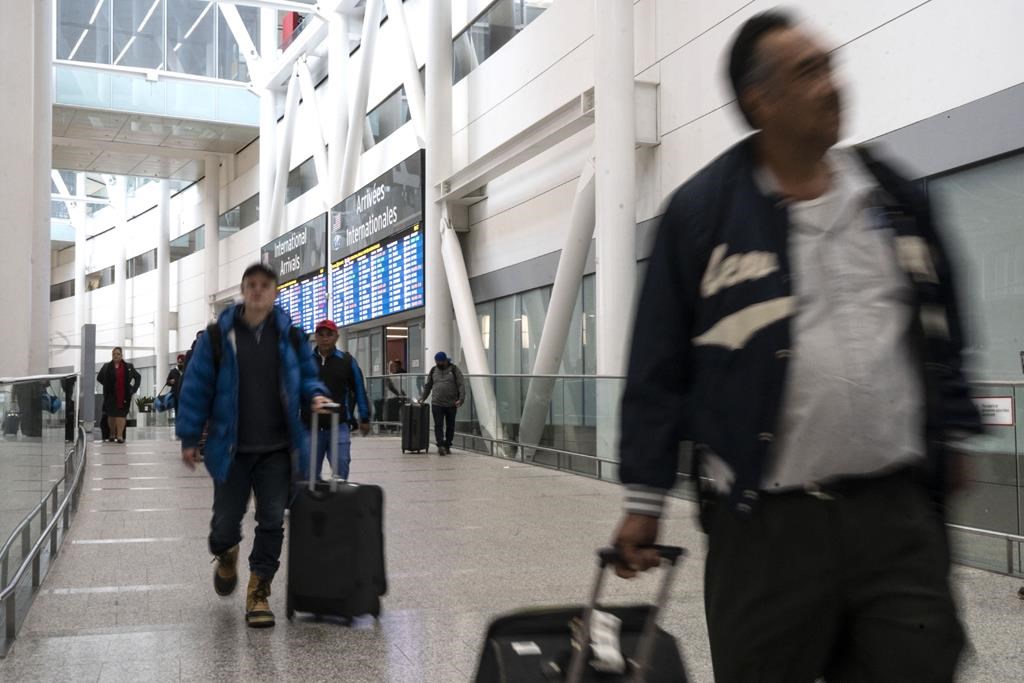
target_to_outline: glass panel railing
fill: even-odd
[[[615,479],[614,431],[615,419],[624,383],[622,378],[586,376],[558,376],[500,375],[478,376],[467,375],[466,400],[456,416],[457,445],[466,449],[503,455],[535,463],[597,477]],[[402,374],[367,378],[367,390],[376,421],[384,431],[398,429],[400,407],[403,402],[420,398],[426,376]]]
[[[0,421],[2,428],[0,439],[0,581],[0,656],[4,657],[12,644],[34,596],[46,575],[68,530],[81,486],[85,461],[85,430],[76,424],[76,376],[47,376],[15,379],[0,379]]]
[[[259,116],[258,97],[247,89],[229,81],[188,79],[165,77],[152,80],[143,73],[113,70],[109,67],[94,67],[58,63],[54,64],[54,104],[146,114],[240,125],[258,126]]]
[[[0,415],[2,419],[2,435],[0,439],[0,542],[7,538],[11,532],[39,502],[57,480],[62,477],[68,439],[74,440],[74,416],[73,407],[69,412],[67,396],[73,396],[74,377],[37,379],[12,382],[0,381]]]
[[[625,382],[622,377],[491,375],[467,377],[467,401],[458,411],[456,447],[498,455],[613,481],[617,480],[617,455],[618,408]],[[986,433],[967,441],[969,455],[968,488],[949,499],[947,511],[955,561],[1006,573],[1024,573],[1024,457],[1024,384],[978,383],[973,392],[986,424]],[[368,378],[367,384],[376,423],[380,431],[398,431],[400,404],[421,395],[425,375],[401,375]],[[678,496],[692,497],[690,477],[690,444],[680,445]]]

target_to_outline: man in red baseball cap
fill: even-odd
[[[350,428],[355,426],[356,408],[359,416],[358,426],[361,433],[365,436],[369,431],[370,412],[362,373],[356,360],[352,355],[336,348],[339,337],[338,328],[334,321],[328,319],[318,322],[315,329],[316,347],[312,355],[318,368],[321,381],[327,386],[331,400],[345,407],[338,432],[338,471],[332,474],[343,480],[348,480],[351,455]],[[324,460],[330,446],[329,439],[330,420],[321,420],[320,425],[321,433],[316,436],[316,473],[319,478]],[[304,408],[304,421],[308,426],[311,416]],[[308,463],[303,463],[300,471],[308,472]]]

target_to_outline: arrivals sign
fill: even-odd
[[[294,229],[263,246],[261,250],[261,262],[269,266],[277,272],[280,284],[324,268],[326,264],[326,214],[322,214],[316,218]]]
[[[348,197],[332,209],[330,219],[330,259],[332,263],[358,252],[422,221],[424,206],[423,170],[424,151],[420,150],[361,189]]]

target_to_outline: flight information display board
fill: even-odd
[[[335,262],[330,266],[331,290],[331,310],[334,321],[340,325],[350,325],[424,306],[424,235],[418,224],[409,229]]]
[[[316,323],[328,318],[328,299],[327,278],[324,267],[312,275],[290,281],[279,286],[278,291],[277,303],[290,315],[294,324],[300,326],[308,335],[314,332]]]

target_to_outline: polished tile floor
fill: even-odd
[[[352,480],[383,485],[386,493],[386,531],[390,588],[380,622],[361,620],[351,627],[302,617],[291,623],[284,620],[283,575],[279,575],[271,602],[280,619],[276,629],[255,632],[244,627],[242,590],[227,599],[215,596],[211,584],[212,567],[205,546],[212,487],[205,471],[189,472],[182,467],[168,429],[145,430],[126,445],[98,444],[92,447],[80,512],[9,657],[0,663],[0,681],[397,681],[446,683],[471,680],[486,623],[496,614],[525,606],[583,601],[593,575],[592,551],[607,540],[618,517],[619,491],[615,486],[573,475],[476,455],[401,455],[396,438],[355,439]],[[1024,604],[1013,596],[1020,582],[980,571],[957,568],[955,578],[972,641],[961,680],[1001,682],[1024,679]],[[667,525],[667,541],[689,547],[692,554],[679,573],[663,625],[679,638],[694,680],[711,681],[701,594],[703,538],[695,528],[691,504],[673,500]],[[634,582],[610,581],[609,598],[620,601],[638,600],[654,591],[653,577]]]

